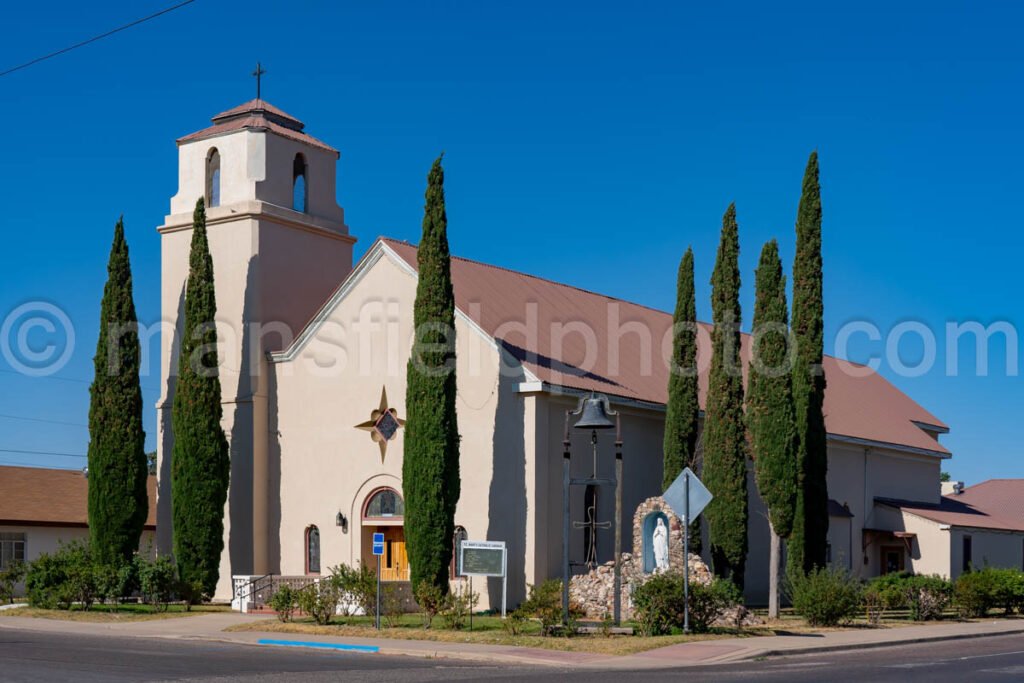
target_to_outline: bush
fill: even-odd
[[[441,611],[441,615],[446,627],[452,630],[458,630],[464,628],[479,597],[478,593],[473,592],[464,582],[456,590],[452,591],[445,597]]]
[[[329,578],[325,578],[299,591],[297,604],[301,610],[314,619],[317,624],[322,625],[329,624],[332,618],[336,613],[338,607],[340,595],[337,583]]]
[[[985,570],[993,573],[994,581],[994,592],[992,600],[994,606],[1003,608],[1007,616],[1015,610],[1020,612],[1024,606],[1024,572],[1011,568],[993,568]]]
[[[1024,604],[1024,572],[1015,569],[987,567],[983,569],[964,573],[956,581],[953,588],[953,598],[962,617],[984,617],[991,608],[1002,607],[1008,615],[1015,609],[1020,610]]]
[[[27,571],[27,566],[23,561],[15,560],[8,564],[8,566],[0,572],[0,602],[9,602],[13,603],[14,594],[16,585],[24,579]]]
[[[926,621],[940,618],[951,597],[952,587],[949,581],[937,575],[920,575],[908,577],[905,581],[905,591],[906,601],[910,611],[910,618],[915,621]]]
[[[951,583],[937,575],[915,575],[906,572],[886,574],[871,580],[864,589],[863,599],[869,622],[877,624],[886,610],[899,609],[908,609],[912,620],[919,621],[938,619],[949,602],[952,591]]]
[[[157,611],[165,611],[169,603],[176,599],[180,588],[178,577],[177,566],[173,558],[167,555],[159,556],[153,560],[143,555],[136,555],[134,563],[136,568],[140,591],[145,602],[155,607]]]
[[[684,607],[686,603],[685,580],[681,573],[661,573],[651,577],[633,592],[634,610],[641,634],[651,636],[666,634],[683,627],[685,620]],[[705,632],[727,609],[741,603],[742,598],[738,589],[731,581],[715,577],[708,586],[691,581],[689,595],[690,627],[695,632]]]
[[[861,602],[862,587],[858,579],[850,575],[846,570],[839,568],[816,568],[805,575],[798,572],[790,575],[787,582],[788,593],[795,611],[806,619],[811,626],[834,626],[848,621],[854,617],[859,610]]]
[[[563,615],[562,598],[562,581],[557,579],[549,579],[538,585],[530,585],[528,597],[516,611],[525,618],[532,618],[540,621],[542,635],[549,635],[561,627]],[[570,621],[582,614],[581,610],[576,609],[574,605],[570,605]]]
[[[398,620],[405,611],[405,599],[402,592],[396,584],[391,582],[381,583],[381,616],[385,626],[388,628],[393,628],[398,625]]]
[[[269,600],[269,605],[277,614],[278,619],[283,623],[287,622],[291,619],[297,604],[297,591],[293,589],[288,585],[284,584],[279,587]]]
[[[508,613],[502,623],[503,628],[508,635],[517,636],[522,633],[528,620],[528,616],[523,612],[521,608],[519,608]]]
[[[32,606],[47,609],[59,607],[70,610],[74,603],[80,603],[84,609],[88,609],[95,600],[97,593],[96,572],[88,546],[80,540],[60,546],[53,554],[42,553],[28,568],[25,579],[29,601]]]
[[[354,567],[342,564],[331,568],[331,575],[329,579],[337,592],[339,604],[344,611],[345,616],[351,616],[355,610],[361,610],[365,615],[372,616],[376,615],[376,601],[377,579],[375,571],[365,564]]]
[[[423,628],[427,629],[431,628],[434,618],[440,611],[443,606],[444,596],[440,588],[429,581],[423,580],[416,588],[415,595],[415,599],[420,609],[423,619]]]

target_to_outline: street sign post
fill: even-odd
[[[377,589],[376,600],[375,621],[376,629],[381,630],[381,620],[380,616],[381,608],[381,557],[384,553],[384,534],[374,532],[372,540],[372,551],[374,556],[376,556],[377,566]]]
[[[459,547],[458,568],[461,575],[467,576],[502,577],[502,607],[501,612],[503,619],[506,615],[507,567],[507,550],[505,542],[501,541],[462,541]]]
[[[713,498],[712,494],[692,471],[687,466],[662,496],[668,505],[681,517],[683,525],[684,553],[684,633],[689,633],[689,530],[691,521],[696,519]]]

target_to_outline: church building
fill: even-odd
[[[258,98],[213,117],[212,126],[178,139],[179,183],[162,226],[162,319],[169,325],[162,340],[162,395],[158,404],[158,547],[171,551],[170,457],[173,440],[171,413],[179,346],[173,331],[181,327],[194,202],[204,196],[216,287],[224,428],[230,443],[231,477],[217,599],[232,599],[232,577],[326,575],[334,565],[372,562],[371,535],[384,533],[383,580],[402,582],[410,576],[403,532],[402,470],[407,363],[412,345],[417,262],[415,245],[382,237],[372,241],[359,261],[353,264],[354,239],[336,198],[337,150],[307,133],[303,122]],[[604,393],[620,416],[623,447],[623,549],[633,548],[633,512],[644,500],[661,494],[663,437],[671,314],[542,278],[456,257],[451,261],[456,303],[458,409],[462,482],[453,545],[465,539],[504,541],[508,548],[508,602],[511,607],[525,597],[528,585],[561,575],[563,438],[567,414],[585,392]],[[915,539],[887,513],[892,500],[939,504],[941,463],[951,455],[938,441],[948,426],[869,368],[827,356],[826,426],[829,434],[830,560],[866,577],[897,567],[910,569],[921,556]],[[751,476],[750,543],[746,587],[749,602],[767,602],[768,526]],[[615,529],[577,527],[568,540],[572,559],[612,560]],[[613,520],[615,498],[606,490],[575,490],[569,501],[573,521]],[[573,476],[591,476],[590,434],[571,435]],[[613,438],[603,434],[598,441],[597,476],[614,476]],[[710,358],[710,328],[701,325],[699,353],[703,404]],[[500,603],[500,581],[479,582],[482,609]],[[457,254],[459,226],[453,226],[453,247]]]

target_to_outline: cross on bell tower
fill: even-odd
[[[256,78],[257,90],[257,100],[261,99],[261,76],[267,73],[262,67],[260,62],[257,62],[257,66],[255,71],[251,75]]]

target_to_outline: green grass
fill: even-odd
[[[96,622],[142,621],[171,618],[177,618],[209,613],[231,611],[227,605],[197,605],[186,611],[184,604],[169,604],[164,612],[150,605],[130,603],[114,605],[93,605],[88,610],[76,605],[69,610],[57,609],[43,609],[27,606],[0,611],[0,618],[14,617],[41,618],[69,621]]]

